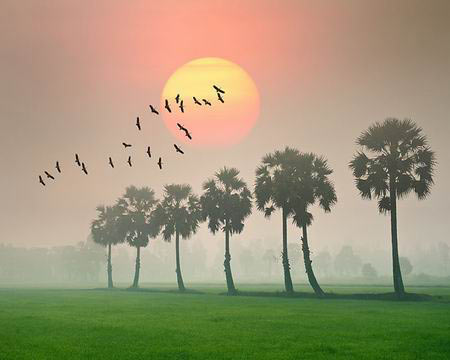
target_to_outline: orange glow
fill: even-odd
[[[239,66],[227,60],[212,58],[202,58],[191,61],[178,68],[170,77],[166,83],[162,93],[161,102],[161,109],[166,126],[175,136],[184,141],[189,141],[177,127],[177,122],[185,126],[192,134],[192,145],[222,146],[234,144],[242,140],[250,131],[256,122],[259,114],[260,101],[258,91],[255,84],[248,74]],[[217,85],[226,92],[223,96],[224,103],[220,102],[212,85]],[[178,93],[183,100],[184,112],[183,114],[174,100]],[[172,113],[170,113],[164,109],[164,100],[168,98]],[[202,106],[196,105],[193,100],[194,96],[202,102]],[[201,99],[207,99],[212,106],[205,105]]]

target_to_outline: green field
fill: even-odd
[[[230,297],[220,294],[224,288],[211,286],[195,286],[199,294],[177,294],[160,285],[161,291],[146,291],[54,289],[29,289],[13,288],[0,290],[0,359],[304,359],[450,359],[450,288],[407,288],[411,291],[437,295],[432,301],[397,301],[293,298],[261,296],[242,296]],[[351,293],[388,292],[390,288],[328,287],[327,291],[339,293]],[[277,286],[240,286],[240,289],[250,291],[274,291]],[[307,288],[296,287],[303,292]]]

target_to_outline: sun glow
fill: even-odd
[[[196,145],[217,146],[222,146],[234,144],[242,140],[250,131],[256,122],[259,114],[260,102],[258,90],[250,76],[239,66],[223,58],[202,58],[191,61],[178,68],[169,78],[163,90],[161,100],[161,109],[164,108],[165,99],[168,99],[172,112],[163,111],[164,120],[166,125],[173,134],[180,139],[186,141],[184,134],[178,130],[176,123],[181,123],[191,131],[193,139],[192,143]],[[212,85],[216,85],[225,91],[223,95],[224,103],[220,102]],[[184,113],[182,113],[174,100],[179,93],[184,105]],[[203,104],[200,106],[194,103],[193,96]],[[206,105],[203,100],[204,99],[210,102],[211,106]]]

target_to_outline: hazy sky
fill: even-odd
[[[422,127],[437,155],[438,166],[432,195],[423,202],[411,196],[399,204],[399,242],[401,252],[439,241],[448,241],[450,198],[446,185],[450,176],[450,40],[450,1],[207,1],[1,1],[0,8],[0,124],[1,191],[0,242],[23,246],[64,245],[85,240],[97,205],[113,203],[129,184],[151,186],[160,196],[165,183],[190,183],[198,193],[203,181],[224,165],[237,167],[252,188],[255,169],[264,154],[287,145],[326,156],[335,171],[333,175],[339,202],[330,215],[313,208],[315,219],[310,231],[312,249],[336,249],[345,243],[369,249],[389,248],[389,218],[378,214],[376,201],[362,201],[357,192],[348,165],[356,149],[355,138],[372,123],[390,117],[411,118]],[[148,103],[157,103],[166,80],[175,69],[192,59],[210,56],[226,58],[242,66],[251,76],[259,89],[261,104],[259,120],[250,135],[237,145],[227,148],[188,148],[183,162],[172,151],[173,138],[162,122],[150,117]],[[165,155],[167,167],[162,171],[146,161],[144,153],[136,156],[136,166],[131,169],[123,166],[111,171],[105,162],[105,156],[124,157],[120,143],[125,139],[145,149],[147,144]],[[232,240],[243,242],[258,238],[278,247],[281,233],[281,215],[277,212],[269,222],[255,210],[242,234]],[[55,183],[43,189],[37,182],[37,174],[53,167],[56,160],[61,162],[64,173]],[[208,235],[203,224],[199,236],[210,249],[222,248],[222,237]],[[85,177],[73,164],[73,155],[76,151],[88,162],[91,173]],[[138,134],[133,124],[137,114],[152,127],[145,135]],[[292,227],[289,234],[289,242],[299,241],[299,231]]]

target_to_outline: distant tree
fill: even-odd
[[[263,256],[263,262],[267,265],[268,277],[270,279],[272,275],[272,268],[273,264],[277,262],[278,259],[274,250],[272,249],[267,249]]]
[[[411,274],[413,269],[413,267],[411,263],[407,257],[400,257],[399,259],[401,271],[407,276]]]
[[[309,208],[317,203],[326,212],[330,212],[333,205],[337,202],[337,198],[334,186],[332,182],[328,177],[332,174],[333,170],[329,167],[325,158],[316,155],[312,153],[299,153],[297,161],[297,183],[295,187],[295,198],[293,202],[294,219],[294,223],[302,229],[302,248],[305,268],[310,284],[317,296],[324,296],[324,293],[319,284],[314,274],[308,241],[307,229],[313,220],[313,215],[309,212]]]
[[[448,275],[448,269],[450,261],[450,248],[447,244],[443,242],[439,242],[438,245],[438,251],[439,255],[442,265],[442,267],[444,274]]]
[[[132,288],[137,288],[139,285],[140,263],[140,249],[147,246],[150,238],[156,237],[158,233],[158,228],[150,224],[150,220],[153,212],[158,202],[155,196],[154,191],[147,187],[144,187],[139,189],[134,186],[130,186],[126,190],[125,194],[118,200],[117,205],[121,212],[119,224],[120,232],[124,234],[125,238],[129,245],[136,248],[136,252],[135,273]]]
[[[379,213],[391,213],[391,231],[394,287],[398,296],[402,296],[405,292],[400,267],[398,247],[397,222],[397,199],[402,198],[412,191],[421,199],[425,199],[430,192],[433,181],[433,175],[436,162],[434,153],[427,144],[427,139],[422,133],[422,129],[410,120],[400,120],[393,118],[388,118],[382,123],[376,123],[370,127],[358,137],[357,144],[363,148],[354,157],[350,165],[356,180],[356,186],[363,199],[378,198]]]
[[[369,279],[374,279],[378,277],[377,272],[375,268],[369,263],[365,263],[362,267],[361,271],[364,278]]]
[[[93,241],[98,244],[99,244],[108,248],[107,257],[107,270],[108,288],[113,288],[112,264],[111,255],[111,250],[112,246],[124,242],[124,235],[120,233],[119,228],[120,210],[118,206],[104,206],[102,205],[97,207],[97,218],[91,222],[91,232]]]
[[[351,246],[343,246],[340,251],[335,258],[335,268],[338,273],[342,276],[349,276],[359,274],[361,267],[361,259],[355,255]]]
[[[255,262],[255,259],[253,254],[250,248],[244,248],[240,254],[239,259],[241,265],[241,269],[243,269],[246,276],[250,276],[250,274]]]
[[[202,213],[204,220],[208,220],[208,228],[214,234],[221,229],[225,234],[225,254],[224,267],[228,291],[230,295],[237,294],[232,275],[231,267],[230,236],[235,233],[241,233],[244,228],[244,221],[251,213],[251,206],[252,195],[243,179],[238,177],[239,173],[238,169],[225,167],[217,172],[214,177],[203,184],[204,193],[201,197]]]
[[[288,251],[287,232],[287,222],[288,218],[294,215],[294,200],[296,196],[297,174],[297,162],[299,154],[298,150],[287,147],[282,151],[278,151],[268,154],[263,157],[261,165],[256,170],[256,179],[254,192],[256,200],[257,208],[264,213],[266,217],[270,217],[273,212],[277,209],[281,209],[282,221],[282,260],[284,275],[285,290],[288,294],[294,292],[290,270]]]
[[[173,184],[164,186],[164,196],[162,200],[158,205],[153,213],[151,223],[158,229],[158,233],[162,229],[162,234],[165,241],[170,242],[173,236],[175,236],[176,268],[177,282],[179,290],[184,292],[185,288],[183,280],[180,260],[179,241],[180,237],[187,240],[191,235],[196,233],[197,229],[202,218],[200,203],[198,197],[192,193],[191,185],[183,185]]]
[[[332,258],[330,254],[327,250],[326,250],[319,252],[314,258],[314,262],[316,265],[317,270],[323,275],[325,276],[329,276],[330,274],[330,268],[332,264]]]

